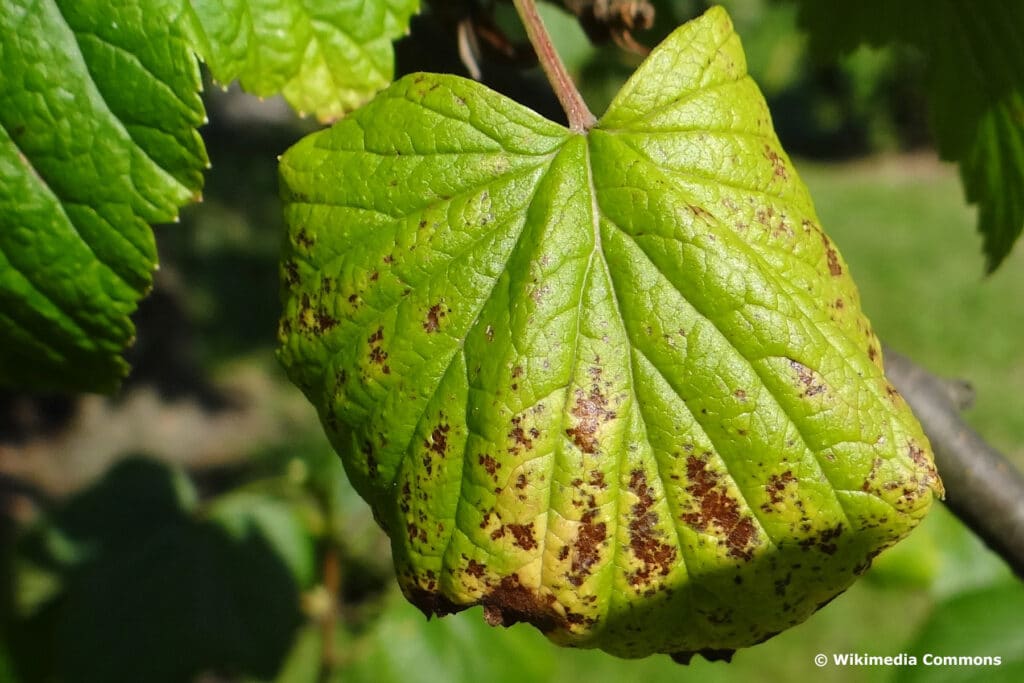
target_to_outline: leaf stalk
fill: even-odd
[[[513,0],[514,5],[523,23],[530,41],[537,55],[540,64],[554,92],[566,114],[571,130],[578,133],[586,133],[598,122],[583,99],[554,46],[538,12],[534,0]]]

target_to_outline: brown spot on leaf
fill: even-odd
[[[815,547],[822,552],[829,555],[834,554],[838,549],[834,541],[842,534],[844,527],[842,523],[838,523],[836,526],[825,529],[818,534],[803,540],[799,543],[800,547],[806,550]]]
[[[499,585],[480,601],[484,608],[484,617],[489,625],[507,627],[520,622],[530,623],[543,632],[549,632],[558,628],[566,628],[565,619],[552,608],[555,602],[554,596],[541,597],[533,590],[522,585],[516,575],[503,577]]]
[[[432,305],[428,311],[426,319],[423,323],[423,329],[428,333],[433,333],[438,331],[440,327],[441,319],[445,317],[449,311],[441,301],[439,303]]]
[[[534,525],[532,522],[528,524],[508,524],[507,529],[514,539],[514,544],[524,550],[528,551],[537,547],[537,543],[534,537]]]
[[[409,522],[407,525],[407,531],[410,544],[411,543],[415,543],[418,538],[421,543],[427,543],[426,531],[418,527],[415,523]]]
[[[288,285],[293,287],[299,284],[300,278],[299,279],[298,267],[294,260],[290,260],[285,261],[283,266],[285,273],[285,280]]]
[[[689,204],[687,208],[695,217],[709,223],[713,221],[713,215],[708,211],[702,207],[697,205]]]
[[[768,145],[764,144],[764,153],[765,157],[772,165],[773,169],[773,173],[775,176],[784,180],[788,178],[788,175],[785,164],[780,155]]]
[[[698,506],[695,511],[681,515],[682,520],[698,530],[707,531],[717,529],[719,536],[729,555],[736,558],[747,560],[751,560],[756,528],[751,519],[742,515],[737,501],[729,495],[725,486],[720,484],[720,475],[707,467],[706,454],[704,459],[690,455],[687,459],[687,475],[689,482],[687,489]]]
[[[381,348],[380,343],[383,339],[383,327],[379,326],[377,330],[367,339],[370,346],[369,360],[373,363],[381,366],[381,371],[385,374],[390,374],[390,367],[384,363],[388,357],[388,353]]]
[[[818,382],[818,377],[814,371],[801,363],[793,359],[789,359],[790,366],[797,375],[798,380],[804,389],[803,396],[810,397],[817,395],[825,391],[826,387],[822,384]]]
[[[837,277],[842,274],[842,267],[839,261],[838,254],[828,237],[821,231],[820,235],[825,248],[828,265],[829,270],[832,276]]]
[[[378,346],[371,347],[370,356],[370,360],[375,364],[383,366],[388,356],[387,352],[385,352]]]
[[[338,324],[338,320],[329,314],[321,307],[317,312],[315,318],[318,331],[322,333],[328,331],[333,328]]]
[[[430,440],[424,442],[424,447],[442,457],[446,456],[447,450],[447,435],[450,430],[450,425],[442,423],[440,423],[431,431]]]
[[[481,466],[483,466],[489,475],[494,476],[496,472],[501,466],[490,454],[483,454],[478,457],[478,461]]]
[[[921,477],[920,486],[920,493],[923,495],[926,489],[941,489],[941,485],[936,468],[923,449],[911,440],[908,444],[908,455],[917,467]]]
[[[411,490],[409,482],[405,482],[402,487],[399,505],[400,508],[403,513],[408,514],[411,508],[410,504],[411,496]]]
[[[485,572],[485,565],[471,559],[466,569],[466,573],[476,578],[481,578]]]
[[[315,245],[315,238],[309,235],[303,227],[296,232],[295,239],[296,244],[308,250]]]
[[[600,375],[600,368],[596,367],[591,369],[591,375],[595,380],[589,393],[584,393],[583,389],[577,389],[575,404],[570,413],[577,419],[574,426],[565,430],[567,434],[578,448],[586,454],[593,454],[597,452],[598,446],[597,432],[600,426],[616,417],[615,413],[607,409],[608,402],[606,396],[602,392],[597,380]]]
[[[403,589],[410,603],[417,607],[428,619],[435,616],[439,617],[457,613],[466,608],[456,604],[441,594],[433,591],[429,591],[417,585]]]
[[[526,488],[528,483],[526,475],[521,472],[517,477],[515,485],[516,488],[522,490]]]
[[[656,528],[658,521],[657,515],[653,512],[654,502],[654,491],[648,484],[644,472],[638,468],[631,472],[629,489],[639,499],[631,508],[632,516],[629,523],[630,547],[634,555],[645,565],[630,576],[630,583],[635,586],[651,582],[655,574],[667,575],[675,564],[678,553],[677,549],[661,541],[660,534]]]
[[[600,560],[600,550],[607,538],[607,526],[605,522],[594,522],[598,512],[596,509],[590,509],[583,515],[578,533],[573,545],[573,558],[571,564],[571,572],[567,578],[575,586],[580,586],[591,573],[591,567]]]
[[[522,420],[522,416],[512,417],[512,427],[507,436],[513,441],[511,446],[507,449],[510,454],[515,455],[519,453],[524,449],[528,450],[533,448],[534,444],[532,438],[528,437],[526,432],[521,425]],[[536,429],[531,429],[529,434],[535,438],[540,435]]]
[[[780,475],[774,474],[770,476],[766,485],[766,491],[772,504],[776,505],[782,502],[784,498],[784,492],[789,484],[796,482],[796,478],[789,469]]]

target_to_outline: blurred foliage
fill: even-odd
[[[101,481],[60,505],[21,538],[13,561],[18,590],[6,626],[15,668],[25,681],[59,680],[104,683],[147,681],[156,683],[182,681],[210,668],[272,674],[289,648],[293,632],[301,620],[297,588],[313,581],[310,541],[290,509],[270,498],[234,493],[209,505],[196,506],[194,489],[181,474],[153,461],[129,458],[112,468]]]

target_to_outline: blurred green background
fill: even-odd
[[[276,194],[276,155],[314,127],[275,103],[212,89],[208,94],[211,124],[203,130],[212,161],[203,204],[187,211],[180,225],[157,228],[162,265],[155,293],[141,308],[133,376],[116,398],[0,395],[0,635],[0,682],[85,681],[321,683],[327,681],[667,681],[738,682],[769,680],[872,681],[1024,681],[1024,585],[941,505],[909,539],[881,556],[866,577],[807,622],[722,664],[696,660],[683,668],[663,656],[627,662],[596,652],[556,649],[526,625],[500,630],[486,626],[478,609],[429,623],[397,594],[385,539],[350,486],[309,405],[286,380],[273,357],[277,313],[277,252],[283,229]],[[1024,467],[1024,306],[1024,256],[1020,249],[992,276],[984,277],[979,239],[953,167],[940,164],[930,150],[919,57],[907,50],[861,50],[837,64],[818,65],[808,58],[792,5],[761,0],[725,1],[744,40],[751,72],[767,94],[778,130],[861,288],[865,308],[883,341],[939,374],[969,380],[978,398],[964,417],[1020,467]],[[592,47],[572,19],[550,7],[545,15],[593,110],[601,111],[640,59],[611,46]],[[449,26],[435,16],[424,16],[398,48],[399,69],[463,71]],[[814,654],[895,654],[1000,655],[1001,667],[816,667]],[[484,61],[484,80],[555,118],[561,114],[537,73]],[[703,3],[664,0],[654,30],[635,37],[648,45],[707,6]],[[516,24],[503,8],[498,20],[515,40]]]

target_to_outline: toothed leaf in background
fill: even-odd
[[[305,0],[192,0],[196,21],[196,42],[214,77],[223,84],[238,79],[244,89],[256,95],[267,96],[282,93],[288,102],[300,112],[315,114],[320,120],[333,120],[365,102],[393,80],[394,59],[392,42],[407,32],[410,18],[419,8],[419,0],[347,0],[343,1]]]
[[[407,597],[428,614],[444,615],[480,603],[491,624],[529,621],[557,642],[636,658],[655,652],[715,654],[756,643],[806,618],[865,571],[874,555],[909,533],[941,490],[924,435],[904,402],[883,375],[878,343],[864,317],[847,266],[819,225],[810,197],[775,137],[763,98],[748,76],[738,39],[724,10],[714,9],[674,33],[649,56],[589,134],[572,133],[472,81],[422,73],[404,78],[333,128],[307,137],[283,156],[281,174],[289,236],[282,266],[284,311],[280,326],[280,360],[314,405],[353,482],[390,535],[398,579]]]
[[[120,353],[133,341],[134,327],[129,317],[151,285],[157,254],[150,224],[175,220],[179,207],[198,198],[207,157],[196,128],[204,121],[198,67],[178,19],[179,4],[164,1],[12,0],[0,6],[0,252],[0,385],[46,390],[113,391],[129,368]]]
[[[978,226],[989,271],[996,269],[1008,255],[1024,228],[1024,40],[1024,5],[1016,0],[979,0],[968,5],[951,1],[935,2],[919,0],[825,3],[814,0],[800,0],[802,25],[809,31],[813,52],[831,59],[865,42],[878,45],[897,41],[919,47],[929,63],[928,91],[931,126],[941,158],[958,163],[967,200],[979,207]]]

